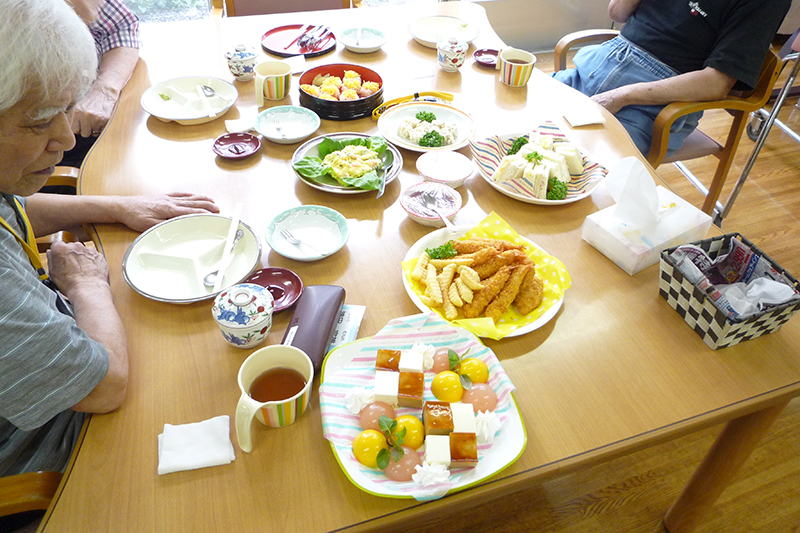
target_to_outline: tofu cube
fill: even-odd
[[[450,406],[453,418],[453,432],[460,433],[477,433],[477,428],[473,406],[470,404],[458,402],[459,403],[451,403]]]
[[[391,350],[379,349],[377,354],[376,363],[376,370],[399,371],[399,364],[401,353],[399,350]]]
[[[446,435],[453,431],[453,417],[449,402],[431,401],[425,401],[423,409],[423,422],[426,436],[431,435]]]
[[[431,464],[441,464],[449,468],[451,463],[451,444],[449,436],[445,435],[431,435],[426,437],[425,442],[425,461]]]
[[[423,363],[423,354],[419,352],[402,351],[399,360],[399,372],[416,372],[420,373],[424,372]]]
[[[478,465],[477,446],[477,437],[475,433],[460,433],[454,432],[449,435],[449,456],[451,468],[473,468]]]
[[[424,374],[421,372],[402,372],[397,372],[399,381],[398,384],[398,402],[400,406],[418,408],[422,408],[424,403]]]
[[[374,401],[382,401],[393,406],[398,406],[399,376],[399,372],[386,371],[382,370],[377,370],[375,375],[374,388]]]

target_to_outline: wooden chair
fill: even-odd
[[[235,16],[295,12],[350,8],[350,0],[293,0],[289,1],[285,0],[224,0],[224,16],[230,17]]]
[[[674,102],[666,106],[656,118],[652,143],[646,158],[654,169],[663,163],[673,163],[705,196],[702,210],[715,218],[717,225],[721,222],[722,205],[718,200],[742,135],[746,127],[749,114],[761,108],[769,98],[779,72],[777,56],[770,50],[765,58],[755,89],[747,95],[731,94],[720,100],[704,102]],[[677,118],[696,112],[723,108],[734,118],[723,145],[697,129],[685,139],[683,146],[670,156],[666,156],[670,128]],[[618,30],[585,30],[568,34],[559,41],[554,52],[554,67],[556,71],[566,68],[568,51],[575,46],[608,41],[618,34]],[[714,155],[719,160],[714,176],[707,188],[681,161],[703,157]]]
[[[88,233],[82,228],[75,228],[74,230],[68,231],[62,231],[49,235],[38,237],[36,240],[39,253],[44,254],[50,247],[52,243],[56,241],[73,242],[88,242],[91,240]],[[65,166],[56,166],[55,171],[47,180],[45,187],[49,187],[70,188],[76,191],[79,172],[77,168]]]
[[[21,474],[5,477],[0,477],[0,517],[36,510],[45,510],[49,507],[63,476],[60,472],[42,471]]]

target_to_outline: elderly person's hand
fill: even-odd
[[[72,122],[72,132],[83,137],[97,136],[104,128],[110,119],[118,96],[104,90],[96,84],[89,92],[73,109]]]
[[[163,221],[179,216],[198,213],[218,213],[219,209],[212,199],[206,196],[177,192],[161,195],[150,195],[125,197],[121,211],[118,215],[119,221],[134,230],[142,232]]]
[[[63,293],[69,298],[71,294],[82,289],[91,289],[99,285],[109,286],[109,270],[105,258],[96,249],[87,247],[81,243],[66,243],[58,241],[52,244],[51,248],[47,251],[48,271],[51,278]]]

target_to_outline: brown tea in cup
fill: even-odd
[[[306,384],[306,380],[302,374],[296,370],[286,367],[275,367],[264,372],[254,379],[249,389],[249,396],[258,402],[282,401],[290,398],[301,392],[304,388]]]

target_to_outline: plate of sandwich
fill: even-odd
[[[590,196],[608,172],[606,168],[591,159],[589,155],[574,144],[550,121],[526,133],[517,133],[498,135],[470,142],[470,148],[481,175],[493,188],[508,196],[527,203],[542,205],[560,205],[575,202]]]

